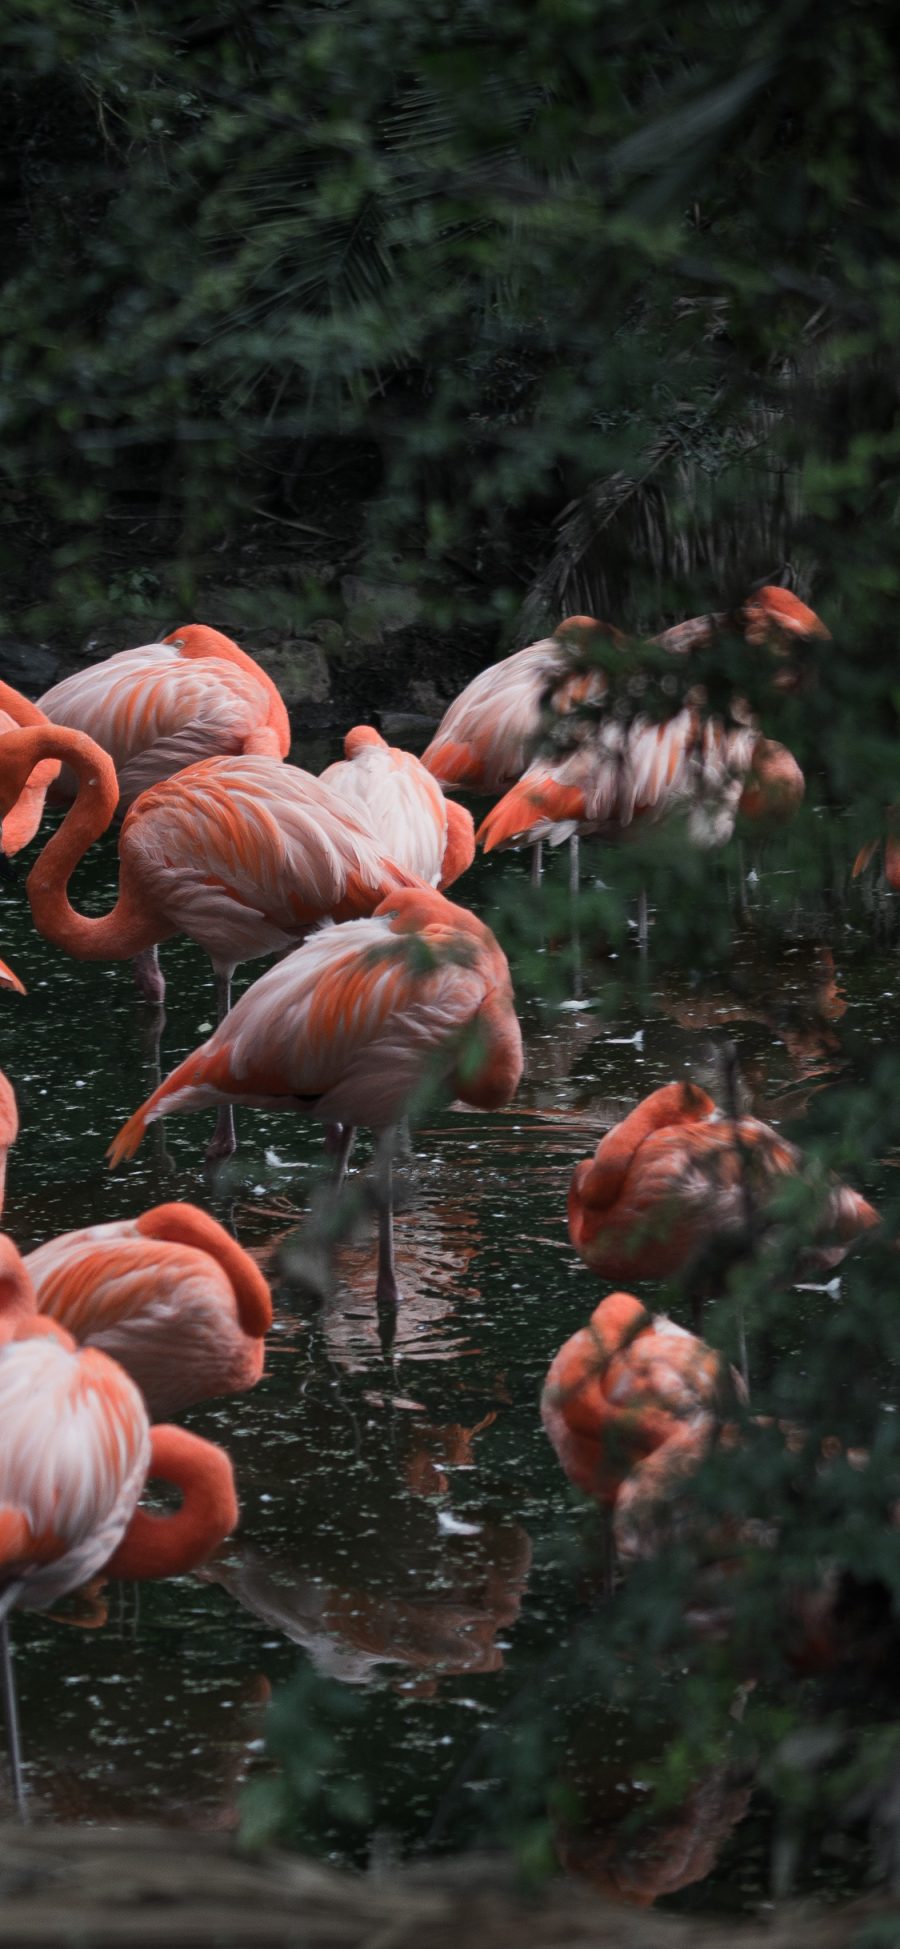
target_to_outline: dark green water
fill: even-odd
[[[382,1353],[374,1312],[374,1245],[366,1228],[337,1254],[337,1281],[320,1306],[296,1287],[280,1294],[264,1382],[250,1395],[193,1412],[189,1424],[230,1448],[243,1504],[239,1538],[205,1577],[106,1590],[106,1620],[89,1629],[32,1614],[15,1620],[25,1746],[36,1813],[88,1821],[152,1818],[207,1827],[234,1825],[242,1781],[259,1761],[264,1701],[300,1667],[337,1681],[357,1700],[351,1763],[374,1805],[357,1844],[325,1808],[314,1819],[321,1847],[338,1859],[440,1840],[478,1784],[469,1760],[542,1648],[558,1648],[585,1600],[566,1551],[596,1518],[570,1494],[537,1417],[539,1389],[552,1355],[595,1305],[599,1288],[568,1247],[564,1200],[572,1167],[614,1117],[655,1086],[684,1073],[715,1087],[723,1043],[734,1037],[755,1110],[774,1118],[795,1112],[846,1063],[842,1037],[892,1013],[897,962],[889,944],[873,951],[860,907],[835,944],[833,966],[812,938],[788,946],[775,972],[748,923],[737,943],[749,998],[738,1015],[725,983],[661,985],[650,946],[645,1011],[609,1020],[594,1005],[605,976],[593,967],[576,1002],[525,1013],[528,1074],[515,1107],[494,1117],[449,1108],[415,1133],[396,1233],[404,1302],[392,1355]],[[126,966],[78,965],[45,945],[32,929],[21,878],[0,896],[0,948],[28,985],[27,999],[3,996],[2,1063],[16,1087],[23,1131],[10,1163],[5,1223],[23,1251],[66,1228],[133,1214],[164,1198],[188,1198],[215,1212],[271,1269],[286,1236],[313,1282],[322,1263],[314,1242],[325,1173],[318,1126],[284,1114],[240,1113],[238,1158],[213,1181],[200,1163],[211,1118],[185,1117],[157,1126],[132,1164],[111,1174],[102,1162],[106,1143],[154,1083],[151,1019]],[[200,950],[181,942],[162,950],[169,989],[161,1053],[165,1073],[212,1022],[212,980]],[[719,1893],[727,1906],[765,1893],[764,1848],[751,1814],[730,1842]],[[115,894],[115,848],[108,841],[77,876],[75,903],[102,912]],[[513,883],[530,900],[525,864],[511,857],[480,865],[456,896],[479,908],[490,885]],[[610,1806],[636,1770],[625,1725],[609,1726],[604,1768]],[[723,1843],[742,1808],[722,1816]],[[262,969],[245,965],[239,987]]]

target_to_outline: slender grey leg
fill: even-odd
[[[23,1584],[19,1581],[7,1588],[0,1600],[0,1684],[7,1737],[7,1745],[12,1788],[20,1821],[25,1825],[29,1820],[22,1762],[22,1750],[9,1621],[9,1613],[22,1589]]]
[[[236,1131],[233,1105],[225,1104],[219,1110],[214,1133],[206,1149],[205,1158],[207,1162],[215,1162],[233,1155],[237,1147]],[[217,1024],[221,1023],[230,1010],[232,969],[215,973]]]
[[[223,972],[217,972],[215,977],[217,1024],[221,1023],[230,1010],[231,1006],[231,984],[233,970],[229,969]]]
[[[570,849],[569,856],[569,886],[572,897],[577,896],[579,890],[580,868],[580,838],[578,832],[572,834],[569,844]]]
[[[356,1126],[350,1124],[334,1127],[341,1132],[336,1145],[336,1151],[332,1182],[335,1193],[339,1192],[345,1180],[356,1137]]]
[[[531,883],[534,887],[542,883],[542,842],[538,841],[533,844],[531,851]]]
[[[641,888],[638,898],[638,937],[640,953],[646,954],[648,945],[648,908],[646,890]]]
[[[379,1241],[376,1298],[379,1307],[396,1308],[401,1296],[397,1280],[394,1258],[393,1216],[393,1131],[385,1131],[379,1150]]]
[[[159,961],[158,949],[155,945],[132,958],[132,969],[135,982],[140,992],[146,1000],[157,1006],[161,1006],[164,1000],[166,987],[165,980]]]

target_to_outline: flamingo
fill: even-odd
[[[9,859],[34,838],[42,817],[47,789],[57,778],[60,768],[58,761],[47,760],[40,763],[24,785],[18,800],[7,812],[0,827],[0,853]],[[41,709],[8,684],[0,680],[0,739],[9,731],[46,724],[47,720]],[[12,984],[16,986],[16,978],[12,976]]]
[[[742,634],[752,647],[766,647],[775,658],[787,658],[796,640],[831,639],[830,632],[819,616],[789,590],[777,585],[767,584],[750,593],[737,612],[715,612],[684,620],[657,634],[651,641],[675,653],[683,654],[695,648],[713,643],[719,634],[730,629]],[[782,687],[776,677],[776,687]]]
[[[578,614],[560,622],[551,636],[531,644],[478,674],[450,705],[421,761],[443,787],[467,789],[479,795],[502,792],[519,779],[539,738],[547,711],[564,718],[585,704],[599,701],[606,694],[607,680],[601,668],[577,669],[578,650],[601,637],[620,643],[624,640],[615,627]],[[532,878],[540,880],[541,854],[539,840],[534,844]]]
[[[137,1218],[90,1226],[61,1235],[25,1256],[40,1315],[54,1319],[82,1346],[95,1346],[119,1363],[139,1387],[152,1417],[178,1414],[202,1399],[254,1387],[263,1372],[264,1336],[273,1319],[270,1286],[250,1255],[210,1216],[192,1205],[171,1203],[153,1208]]]
[[[576,654],[584,642],[603,636],[621,643],[621,632],[588,616],[571,616],[560,622],[550,637],[541,639],[480,672],[448,708],[421,761],[441,784],[485,795],[503,791],[520,777],[542,728],[546,707],[563,716],[605,694],[606,680],[602,670],[578,671]]]
[[[444,1081],[453,1095],[480,1109],[501,1108],[512,1099],[523,1069],[522,1044],[506,958],[489,929],[472,914],[423,887],[391,894],[371,917],[320,930],[248,989],[210,1039],[185,1059],[123,1126],[107,1153],[113,1166],[136,1152],[149,1122],[171,1113],[236,1102],[273,1109],[293,1109],[341,1125],[347,1135],[360,1121],[383,1133],[396,1124],[427,1079]],[[379,1228],[378,1301],[394,1307],[400,1297],[394,1265],[389,1150]]]
[[[547,841],[554,846],[576,835],[619,837],[632,826],[654,823],[684,810],[690,838],[699,845],[721,845],[729,838],[739,811],[753,818],[790,816],[804,796],[804,775],[788,750],[747,726],[726,730],[718,719],[703,719],[694,708],[687,708],[665,723],[655,724],[638,717],[629,727],[610,717],[562,759],[536,759],[515,786],[491,809],[475,836],[486,852]]]
[[[445,889],[466,871],[474,857],[474,825],[470,812],[444,796],[443,790],[418,758],[402,749],[389,746],[373,727],[362,725],[351,729],[344,738],[344,760],[333,763],[321,775],[321,782],[368,818],[387,855],[430,885]]]
[[[894,831],[888,830],[883,837],[884,855],[884,875],[887,886],[893,892],[900,891],[900,839]],[[851,877],[855,879],[866,870],[882,844],[882,838],[866,843],[859,851],[854,861]],[[891,806],[888,810],[890,816],[895,820],[898,808]]]
[[[393,885],[410,883],[410,876],[384,858],[369,827],[312,775],[265,756],[211,758],[189,767],[142,793],[126,816],[119,837],[120,876],[117,903],[106,916],[90,918],[73,911],[66,892],[71,874],[93,840],[106,829],[116,808],[118,789],[112,760],[84,734],[50,725],[0,738],[0,804],[15,802],[38,757],[48,754],[65,759],[78,778],[78,796],[30,872],[26,886],[35,923],[44,937],[82,959],[134,959],[137,979],[150,1000],[161,1003],[166,987],[155,957],[158,943],[184,932],[208,952],[215,971],[219,1020],[227,1014],[233,970],[242,959],[289,950],[324,916],[340,920],[370,913]],[[236,1146],[231,1110],[224,1111],[206,1156],[230,1156]]]
[[[634,1295],[615,1291],[595,1307],[588,1325],[569,1337],[551,1363],[541,1396],[541,1418],[568,1479],[592,1498],[612,1508],[616,1547],[625,1558],[644,1554],[648,1522],[660,1500],[670,1499],[707,1453],[716,1434],[727,1391],[726,1373],[719,1356],[703,1341],[663,1316],[652,1317]]]
[[[144,1578],[183,1574],[204,1560],[234,1528],[238,1514],[231,1463],[222,1450],[183,1430],[163,1425],[152,1428],[138,1388],[114,1361],[95,1348],[79,1350],[61,1327],[36,1315],[34,1289],[13,1240],[0,1235],[0,1644],[11,1766],[18,1807],[24,1818],[24,1794],[9,1635],[9,1614],[14,1606],[43,1609],[98,1574]],[[136,1507],[149,1478],[165,1480],[183,1492],[182,1506],[173,1514],[153,1514]]]
[[[587,1265],[605,1279],[664,1278],[679,1272],[708,1245],[746,1246],[748,1225],[755,1206],[765,1207],[780,1179],[802,1174],[803,1154],[766,1124],[746,1115],[735,1120],[720,1114],[708,1093],[688,1083],[672,1083],[654,1091],[601,1139],[594,1157],[577,1165],[569,1189],[568,1216],[571,1242]],[[818,1231],[845,1243],[879,1223],[879,1215],[865,1199],[836,1179],[831,1184]]]
[[[543,726],[546,709],[563,718],[585,704],[602,700],[607,686],[602,669],[579,669],[579,652],[603,639],[622,645],[626,638],[611,625],[587,616],[571,616],[560,623],[552,634],[479,673],[449,707],[421,761],[443,785],[485,794],[502,793],[519,781]],[[788,591],[769,584],[748,597],[737,619],[749,644],[765,644],[779,655],[792,638],[830,635],[816,614]],[[648,640],[676,652],[709,640],[732,619],[725,614],[697,617]]]
[[[119,780],[120,809],[123,813],[143,790],[207,756],[251,753],[283,760],[290,748],[291,735],[287,710],[275,685],[259,665],[228,637],[205,625],[187,625],[160,641],[125,651],[63,679],[40,699],[40,710],[55,724],[85,733],[113,759]],[[74,797],[75,781],[64,772],[58,789],[66,797]]]

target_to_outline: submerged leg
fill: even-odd
[[[133,957],[131,965],[135,982],[140,992],[146,1000],[158,1006],[164,1002],[166,983],[159,961],[158,948],[154,945]]]
[[[231,985],[233,970],[228,969],[223,972],[217,971],[215,977],[217,1024],[221,1023],[230,1010],[231,1006]]]
[[[205,1152],[205,1161],[215,1162],[232,1156],[237,1148],[236,1132],[233,1105],[227,1104],[220,1107],[214,1132]],[[231,985],[233,969],[215,972],[217,1025],[221,1023],[231,1009]]]
[[[578,832],[571,834],[569,845],[569,887],[571,895],[576,896],[579,890],[580,868],[580,840]]]
[[[334,1134],[330,1141],[326,1138],[327,1148],[333,1151],[335,1158],[332,1176],[332,1185],[335,1193],[339,1192],[345,1180],[356,1137],[356,1126],[349,1124],[328,1126],[328,1132]]]
[[[538,839],[531,848],[531,884],[535,886],[540,885],[542,880],[542,842]]]
[[[204,1154],[206,1162],[215,1162],[232,1156],[237,1148],[237,1144],[233,1106],[229,1103],[220,1107],[214,1132]]]
[[[379,1183],[378,1187],[379,1239],[376,1299],[379,1307],[396,1308],[401,1296],[395,1271],[393,1225],[393,1131],[386,1131],[379,1147]]]
[[[648,943],[648,907],[646,891],[642,886],[638,898],[638,939],[640,952],[646,955]]]
[[[0,1601],[0,1673],[11,1782],[19,1819],[25,1824],[28,1820],[28,1815],[22,1761],[22,1751],[9,1622],[9,1613],[22,1589],[20,1581],[8,1587]]]

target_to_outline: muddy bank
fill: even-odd
[[[523,1894],[505,1861],[470,1857],[362,1878],[281,1854],[242,1857],[228,1837],[184,1835],[148,1826],[113,1829],[63,1826],[27,1829],[0,1827],[0,1942],[11,1944],[101,1946],[174,1944],[234,1949],[239,1945],[296,1945],[308,1949],[457,1949],[461,1941],[486,1949],[691,1949],[849,1949],[865,1930],[882,1949],[900,1941],[900,1903],[877,1897],[839,1909],[790,1904],[755,1922],[722,1924],[610,1906],[578,1888],[554,1881],[540,1894]]]

